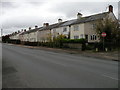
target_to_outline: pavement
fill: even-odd
[[[40,47],[36,46],[31,46],[19,45],[15,44],[18,46],[29,48],[34,49],[38,49],[43,50],[50,51],[58,53],[62,52],[60,53],[66,53],[80,55],[88,57],[98,58],[107,60],[120,61],[120,51],[116,50],[116,51],[100,52],[96,52],[91,50],[88,50],[82,51],[78,49],[68,49],[62,48],[64,49],[60,48],[54,48],[44,47],[38,46]],[[11,45],[16,45],[14,44],[8,44]]]
[[[113,61],[111,60],[107,60],[89,57],[72,54],[64,52],[60,49],[58,49],[62,52],[58,52],[58,50],[57,50],[50,52],[51,48],[44,50],[35,47],[35,49],[34,49],[30,47],[28,48],[15,45],[2,44],[2,48],[3,52],[2,56],[3,64],[3,79],[3,85],[2,83],[3,88],[118,88],[118,62]]]

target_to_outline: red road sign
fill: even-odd
[[[106,37],[106,33],[104,32],[100,35],[102,35],[102,37]]]

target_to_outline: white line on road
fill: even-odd
[[[103,74],[102,76],[104,76],[115,80],[119,80],[120,79],[116,78]]]

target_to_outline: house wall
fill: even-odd
[[[20,37],[20,41],[24,41],[24,39],[23,34],[20,34],[19,37]]]
[[[63,26],[65,27],[61,27],[61,31],[60,34],[65,35],[68,39],[68,36],[70,31],[70,27],[68,26]],[[65,30],[64,32],[64,28],[67,28],[66,32]]]
[[[75,36],[79,36],[79,40],[81,38],[85,38],[84,33],[84,22],[83,24],[79,24],[71,25],[70,35],[70,39],[74,39]],[[74,26],[78,26],[79,28],[78,29],[80,30],[74,30]],[[83,37],[80,36],[84,35],[83,36]]]
[[[49,34],[51,34],[51,30],[42,30],[38,31],[38,35],[37,35],[39,43],[40,42],[49,42],[50,40],[51,35]]]
[[[86,22],[88,23],[84,23],[84,31],[85,35],[88,35],[88,42],[99,42],[99,38],[97,33],[94,27],[95,23],[96,22]],[[94,36],[92,35],[96,36],[96,40],[95,38],[94,40],[90,38]]]
[[[68,26],[63,26],[65,27],[60,27],[51,29],[52,40],[54,38],[52,37],[57,37],[59,35],[65,35],[68,39],[68,36],[70,31],[70,27]],[[66,28],[66,31],[64,31],[64,28]]]
[[[110,18],[114,21],[118,19],[115,17],[114,13],[111,12],[108,14],[108,18]]]
[[[54,38],[60,35],[61,33],[62,35],[62,28],[60,27],[56,28],[51,29],[52,41],[53,39]]]
[[[23,41],[29,41],[29,34],[27,33],[23,35]]]
[[[37,32],[38,31],[29,33],[29,39],[28,37],[29,41],[30,42],[37,42]]]
[[[10,38],[10,39],[15,40],[19,40],[20,39],[19,34],[13,34],[15,35],[11,35]]]

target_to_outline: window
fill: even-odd
[[[63,32],[66,32],[67,30],[66,26],[64,29],[63,27]]]
[[[53,33],[57,32],[56,31],[56,29],[53,29]]]
[[[85,35],[85,39],[88,40],[88,35]]]
[[[92,35],[92,40],[94,40],[94,36],[96,35]]]
[[[92,29],[95,29],[96,25],[94,22],[92,25]]]
[[[92,35],[90,36],[91,40],[97,40],[97,36],[96,35]]]
[[[74,36],[74,39],[79,39],[79,36]]]
[[[95,34],[94,39],[95,41],[97,38]]]
[[[92,37],[92,35],[90,36],[91,40],[93,40]]]
[[[77,25],[74,26],[74,31],[78,31],[79,30],[79,26]]]
[[[80,38],[83,38],[83,34],[82,35],[81,33]]]

